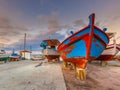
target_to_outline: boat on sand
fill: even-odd
[[[82,29],[74,33],[63,41],[58,47],[58,52],[59,52],[62,59],[64,60],[65,64],[64,66],[66,66],[66,63],[69,62],[75,65],[76,65],[77,71],[77,76],[80,77],[82,76],[83,77],[86,75],[85,72],[88,60],[89,61],[91,61],[95,59],[100,56],[103,51],[104,51],[106,47],[109,42],[109,38],[107,34],[105,33],[106,29],[105,27],[103,30],[102,30],[96,26],[94,25],[95,15],[94,13],[89,16],[90,22],[89,20],[89,25]]]

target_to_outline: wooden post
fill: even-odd
[[[31,59],[32,47],[30,44],[30,59]]]
[[[63,66],[62,69],[66,70],[70,70],[70,67],[68,67],[68,62],[63,62]]]
[[[82,80],[86,80],[86,68],[84,69],[77,67],[76,68],[76,78]]]

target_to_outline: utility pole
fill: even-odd
[[[26,34],[25,32],[24,41],[24,58],[25,60],[25,56],[26,44]]]
[[[32,48],[31,44],[30,47],[30,57],[31,59]]]

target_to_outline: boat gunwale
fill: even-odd
[[[77,33],[81,32],[90,27],[89,25],[80,30],[71,35],[64,40],[62,42],[58,47],[59,48],[63,43],[64,42],[68,39],[76,34],[79,34]]]
[[[64,49],[64,47],[65,49],[67,45],[68,46],[73,43],[79,40],[83,40],[81,38],[85,37],[90,33],[86,33],[88,34],[83,34],[85,35],[81,36],[77,39],[68,43],[68,44],[64,46],[60,49],[58,48],[60,50]],[[106,46],[106,44],[99,36],[94,33],[93,37],[95,37],[99,38],[100,42],[101,40]]]
[[[76,34],[80,33],[81,32],[90,27],[90,25],[89,25],[84,28],[78,31],[67,38],[59,45],[57,49],[59,49],[59,48],[66,40],[70,38]],[[93,27],[97,29],[100,31],[105,34],[108,39],[108,44],[109,42],[109,38],[107,34],[99,28],[95,26]],[[106,45],[107,45],[106,42],[103,41],[99,36],[94,33],[94,34],[102,40],[105,44]],[[85,33],[84,35],[86,35]],[[88,34],[89,34],[89,33],[88,32]]]

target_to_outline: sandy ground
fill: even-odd
[[[25,60],[23,61],[12,62],[0,64],[0,90],[66,90],[66,88],[63,75],[60,65],[56,63],[51,64],[47,63],[43,63],[40,67],[41,61],[31,61]]]
[[[109,62],[107,66],[99,66],[101,65],[97,62],[94,62],[90,64],[87,65],[87,79],[83,81],[75,78],[75,72],[74,70],[61,70],[62,64],[60,63],[40,63],[44,61],[31,61],[25,60],[23,61],[12,62],[6,63],[1,63],[0,66],[0,90],[66,90],[66,86],[67,88],[67,90],[120,90],[120,61],[115,61]],[[61,72],[63,71],[63,73]]]
[[[120,62],[109,62],[107,66],[102,67],[98,62],[96,63],[97,62],[90,64],[88,64],[87,69],[88,67],[87,72],[87,79],[85,81],[79,80],[75,78],[75,71],[73,70],[63,70],[65,81],[67,86],[67,90],[120,90],[120,67],[117,66],[120,66]]]

